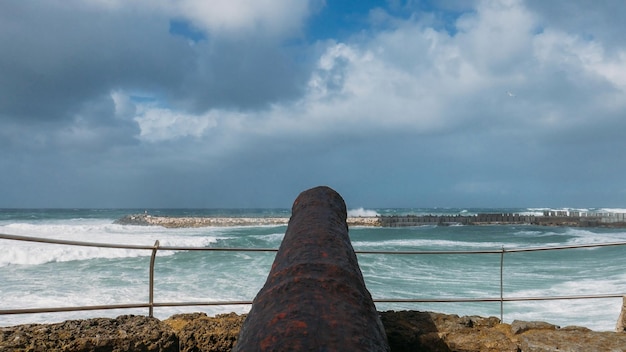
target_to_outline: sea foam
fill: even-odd
[[[348,210],[348,214],[347,212],[348,217],[374,217],[379,216],[378,212],[374,210],[370,210],[366,209],[362,208],[352,209]]]
[[[158,239],[161,246],[190,247],[206,247],[216,242],[221,237],[219,231],[212,229],[165,229],[157,227],[125,226],[112,224],[101,220],[78,220],[70,222],[66,221],[62,222],[55,221],[36,223],[13,223],[0,226],[0,233],[15,235],[48,239],[88,242],[92,243],[153,246]],[[0,258],[0,267],[10,265],[38,265],[53,262],[62,262],[100,258],[128,258],[151,255],[151,250],[125,249],[119,249],[53,244],[7,240],[0,240],[0,250],[3,254]],[[172,251],[161,251],[158,255],[170,255]]]

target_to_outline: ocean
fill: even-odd
[[[144,303],[148,301],[150,250],[81,247],[0,239],[0,310],[32,308]],[[151,246],[158,240],[161,246],[278,248],[287,226],[214,227],[169,229],[149,226],[116,225],[113,221],[125,215],[146,212],[155,215],[184,216],[255,217],[289,217],[288,209],[0,209],[0,233],[4,234],[66,240]],[[374,299],[500,298],[500,254],[451,254],[358,254],[358,260],[368,288]],[[626,229],[547,227],[527,225],[492,225],[488,226],[427,226],[396,228],[352,227],[349,233],[355,250],[418,251],[506,250],[528,248],[610,243],[626,241]],[[609,294],[626,294],[625,245],[549,251],[505,253],[502,285],[504,297],[530,297]],[[251,301],[264,283],[274,258],[275,252],[190,251],[171,251],[159,250],[155,261],[154,302]],[[623,302],[621,298],[507,302],[503,303],[503,322],[542,320],[561,326],[576,325],[599,331],[613,331]],[[500,302],[444,302],[440,303],[376,303],[378,310],[419,310],[461,315],[500,316]],[[72,312],[0,315],[0,326],[100,317],[114,317],[124,314],[148,315],[148,308]],[[351,216],[448,214],[505,213],[541,214],[544,209],[434,209],[356,209],[349,212]],[[205,312],[209,315],[232,312],[243,313],[249,311],[249,305],[222,306],[154,307],[154,316],[164,319],[176,313]]]

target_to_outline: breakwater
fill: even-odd
[[[603,213],[552,211],[547,211],[540,215],[536,215],[509,213],[487,213],[471,215],[413,215],[391,216],[357,217],[347,217],[347,224],[351,226],[401,227],[423,226],[427,225],[440,226],[463,225],[501,225],[524,224],[544,226],[595,227],[626,228],[626,213]],[[158,226],[169,228],[200,227],[210,227],[282,225],[287,225],[289,217],[183,217],[155,216],[147,214],[131,214],[115,221],[116,224],[129,225]]]
[[[113,223],[124,225],[155,226],[161,226],[167,228],[206,227],[257,226],[270,226],[287,225],[289,221],[289,217],[186,217],[155,216],[148,214],[131,214],[118,219]],[[347,224],[350,226],[380,226],[380,217],[347,217]]]
[[[544,226],[592,227],[609,227],[622,228],[626,227],[626,213],[599,213],[556,211],[546,211],[541,215],[537,215],[506,213],[488,213],[472,215],[421,215],[387,216],[380,217],[380,226],[385,227],[402,227],[432,225],[442,226],[459,225],[497,225],[526,224]]]

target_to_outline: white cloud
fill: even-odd
[[[626,51],[622,49],[611,55],[607,53],[602,43],[592,40],[585,40],[577,35],[572,35],[556,30],[546,30],[545,32],[537,36],[535,42],[535,54],[542,64],[550,64],[569,67],[568,68],[574,70],[581,69],[591,74],[597,75],[602,77],[615,86],[626,92]]]
[[[114,107],[115,117],[120,118],[133,117],[136,111],[135,107],[130,98],[125,94],[121,91],[114,90],[110,94],[112,101],[113,99]]]
[[[172,8],[182,16],[190,20],[199,27],[207,30],[212,33],[226,32],[227,33],[244,31],[253,32],[259,31],[271,34],[293,35],[293,31],[298,31],[309,10],[308,1],[301,0],[174,0],[168,3]]]
[[[139,114],[134,118],[140,128],[140,132],[139,139],[151,142],[158,142],[187,137],[200,138],[209,130],[217,126],[218,122],[214,113],[209,113],[202,115],[191,115],[174,111],[169,109],[146,106],[139,106]]]
[[[532,34],[533,19],[517,0],[505,3],[485,2],[471,18],[461,18],[459,24],[464,31],[454,37],[410,20],[394,29],[382,32],[365,41],[337,43],[329,42],[309,80],[306,93],[295,103],[273,105],[268,109],[235,114],[231,111],[216,109],[201,115],[190,115],[169,110],[152,108],[142,111],[136,119],[141,126],[141,139],[156,141],[188,136],[200,139],[209,128],[219,129],[223,135],[256,135],[262,138],[284,135],[349,134],[375,133],[383,131],[412,132],[422,133],[445,130],[451,131],[471,120],[489,118],[481,115],[481,111],[494,114],[490,105],[506,101],[506,90],[524,91],[523,85],[534,85],[533,77],[520,77],[519,70],[526,70],[534,55],[541,62],[553,60],[567,60],[572,51],[567,48],[556,50],[549,31],[540,35]],[[591,57],[574,63],[569,69],[576,71],[580,66],[597,64],[601,59]],[[544,111],[542,115],[526,117],[543,119],[547,117],[566,115],[561,111]],[[502,120],[491,121],[493,127],[512,123],[516,120]],[[489,64],[499,65],[499,70],[493,71]],[[483,127],[476,120],[474,128]],[[216,116],[222,116],[218,125]],[[524,68],[515,68],[520,63]]]
[[[533,123],[558,131],[563,120],[579,108],[560,104],[554,98],[556,94],[574,94],[570,89],[563,93],[545,87],[542,95],[531,93],[544,85],[546,75],[562,70],[572,75],[578,75],[581,70],[589,74],[579,79],[605,79],[618,87],[624,87],[626,77],[624,61],[626,55],[607,56],[599,43],[582,40],[575,35],[548,28],[541,32],[535,32],[535,19],[520,1],[512,0],[506,2],[482,1],[474,13],[459,19],[460,32],[453,36],[444,31],[438,31],[413,19],[398,23],[396,27],[365,38],[343,42],[328,42],[309,78],[306,92],[295,102],[275,104],[266,109],[243,112],[215,108],[206,113],[195,115],[162,108],[142,106],[135,119],[141,127],[141,139],[153,142],[188,137],[200,139],[206,137],[209,130],[218,131],[222,139],[243,145],[260,140],[274,140],[296,136],[309,137],[320,135],[364,135],[380,133],[452,133],[458,129],[510,134],[516,138],[535,134]],[[198,14],[211,9],[227,14],[244,3],[239,1],[213,8],[213,2],[202,4],[188,1],[185,6],[190,9],[196,6]],[[243,18],[232,18],[233,29],[249,14],[242,13]],[[506,91],[515,91],[516,100],[509,99]],[[116,108],[122,106],[122,98],[116,97]],[[267,19],[276,14],[267,8]],[[577,123],[589,123],[582,115]]]
[[[514,62],[519,61],[520,57],[526,56],[531,44],[531,35],[535,25],[532,15],[527,11],[519,0],[510,0],[502,1],[490,0],[481,2],[478,6],[475,13],[465,15],[458,20],[457,26],[460,31],[457,35],[456,40],[466,59],[471,60],[472,64],[484,71],[501,73],[505,70],[511,69]]]
[[[129,2],[124,0],[95,0],[93,4],[107,10],[128,10],[160,13],[166,16],[188,20],[199,29],[206,31],[212,35],[248,33],[255,35],[266,35],[283,37],[298,34],[305,18],[309,15],[310,9],[309,5],[312,0],[141,0]]]

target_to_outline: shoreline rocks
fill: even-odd
[[[246,315],[231,313],[211,317],[203,313],[176,314],[163,321],[143,316],[125,315],[113,319],[101,318],[68,321],[52,324],[30,324],[7,327],[0,327],[0,351],[6,352],[31,351],[142,351],[179,351],[183,352],[200,351],[230,351],[235,343]],[[592,331],[584,327],[561,327],[543,322],[533,322],[515,321],[510,324],[502,323],[495,317],[465,316],[419,311],[379,311],[392,351],[524,352],[589,351],[626,351],[626,333]]]
[[[259,217],[255,218],[243,217],[182,217],[154,216],[147,214],[132,214],[123,217],[115,221],[114,224],[126,225],[149,226],[161,226],[167,228],[186,228],[209,227],[213,226],[218,227],[241,226],[279,226],[288,224],[289,217]],[[346,220],[349,226],[380,226],[380,218],[376,217],[350,217]]]
[[[114,319],[106,318],[98,318],[82,320],[70,320],[53,324],[30,324],[0,328],[0,351],[6,352],[29,351],[138,351],[146,352],[151,351],[173,352],[178,351],[179,340],[177,335],[172,328],[157,319],[143,316],[123,315]]]

